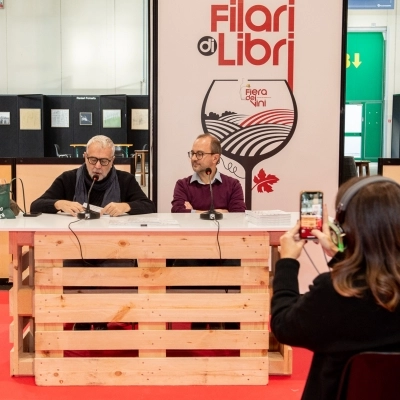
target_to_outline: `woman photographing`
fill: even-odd
[[[353,178],[339,188],[336,201],[337,212],[333,232],[329,226],[327,208],[324,206],[323,227],[322,232],[315,230],[311,231],[317,238],[325,253],[332,258],[329,263],[330,271],[319,275],[304,295],[300,295],[298,281],[299,264],[298,259],[306,242],[298,237],[299,223],[281,237],[280,259],[277,263],[273,286],[271,329],[279,342],[309,349],[314,353],[302,399],[321,400],[336,399],[339,383],[344,366],[352,355],[367,351],[398,352],[400,348],[400,187],[394,180],[379,176],[362,178]],[[340,253],[338,245],[343,240],[344,250]]]

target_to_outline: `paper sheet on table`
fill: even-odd
[[[116,217],[118,218],[111,218],[109,222],[109,227],[140,227],[144,228],[149,227],[167,227],[176,228],[181,227],[177,220],[171,219],[165,219],[154,217],[138,217],[134,216],[126,217],[126,216],[122,218]]]

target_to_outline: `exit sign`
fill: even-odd
[[[348,9],[394,9],[394,0],[348,0]]]

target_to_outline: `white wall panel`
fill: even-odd
[[[116,5],[115,15],[116,35],[116,47],[115,51],[116,57],[116,89],[117,93],[123,93],[132,92],[132,94],[146,94],[148,85],[144,81],[146,77],[146,71],[143,70],[148,64],[147,62],[143,63],[143,55],[148,53],[147,49],[148,45],[144,43],[144,32],[147,28],[147,22],[144,17],[143,0],[119,0]]]
[[[6,45],[7,57],[8,94],[33,93],[57,94],[60,90],[60,41],[59,18],[60,11],[59,2],[51,0],[27,1],[16,0],[5,2],[7,17],[7,41]]]
[[[114,2],[110,0],[71,0],[62,2],[62,15],[61,19],[62,35],[62,50],[63,58],[62,62],[63,88],[63,94],[79,94],[83,93],[100,94],[115,93],[115,47]]]
[[[6,43],[6,14],[4,8],[2,11],[0,8],[0,93],[7,93],[7,64]]]
[[[144,45],[143,40],[143,0],[12,0],[5,2],[5,9],[0,11],[0,93],[5,94],[39,93],[48,94],[145,94],[142,90]]]

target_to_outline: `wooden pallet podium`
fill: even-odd
[[[14,286],[10,293],[10,311],[13,318],[11,337],[14,344],[10,359],[11,375],[34,375],[37,384],[57,386],[74,385],[266,385],[270,374],[291,374],[291,349],[278,343],[271,336],[268,328],[270,296],[269,291],[269,272],[270,234],[262,229],[250,230],[226,229],[222,226],[217,238],[215,224],[207,222],[208,229],[177,228],[163,231],[158,229],[104,229],[105,221],[100,220],[77,224],[75,232],[79,240],[67,229],[57,229],[10,232],[10,249],[13,256]],[[77,331],[65,330],[65,326],[80,322],[138,323],[138,330]],[[168,329],[172,326],[192,322],[240,322],[240,329],[228,330],[210,330]],[[166,259],[216,259],[216,265],[211,267],[166,267]],[[63,267],[63,259],[81,259],[81,249],[84,259],[110,259],[110,265],[101,268],[84,265],[73,267]],[[190,352],[199,350],[231,351],[232,356],[190,356]],[[138,268],[112,266],[112,259],[138,259]],[[65,357],[67,352],[83,350],[91,352],[102,351],[104,356]],[[221,258],[241,259],[241,266],[217,266],[221,248]],[[107,351],[125,351],[128,356],[107,357]],[[176,350],[188,352],[188,356],[170,356]],[[233,291],[216,290],[222,287],[236,287]],[[137,349],[137,356],[128,355]]]

